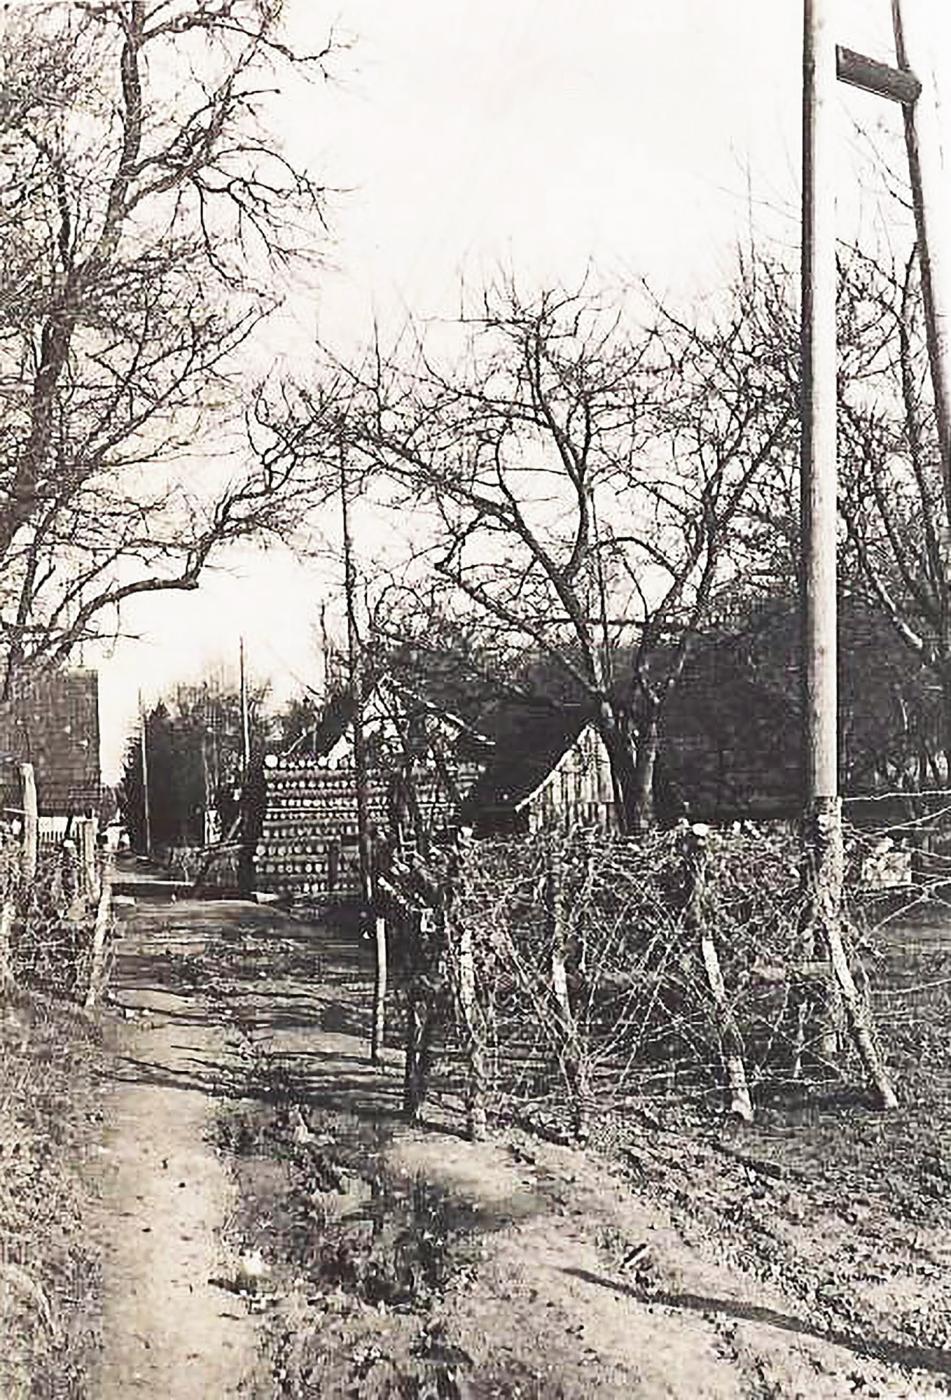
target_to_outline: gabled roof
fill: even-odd
[[[335,694],[325,706],[320,718],[315,727],[312,740],[313,752],[320,757],[326,757],[345,734],[353,719],[355,707],[352,691],[346,690]]]
[[[493,742],[450,711],[442,709],[424,696],[387,677],[372,680],[364,689],[365,722],[372,726],[387,715],[389,703],[413,721],[426,721],[427,726],[437,723],[454,739],[464,738],[468,748],[478,751],[491,748]],[[309,748],[317,757],[328,758],[346,735],[353,721],[355,707],[353,694],[348,688],[335,692],[327,702],[313,731]],[[373,714],[374,701],[377,709]]]
[[[18,805],[16,763],[33,763],[41,815],[65,815],[99,811],[100,797],[98,674],[91,669],[72,669],[39,674],[16,685],[9,700],[0,704],[0,753],[6,761],[0,771],[7,804]]]
[[[549,706],[523,705],[507,711],[503,730],[500,717],[496,717],[496,725],[500,730],[485,769],[470,791],[463,805],[461,818],[465,823],[480,813],[503,810],[517,811],[526,803],[550,775],[561,759],[574,745],[591,721],[590,710],[581,706],[567,706],[554,709]]]

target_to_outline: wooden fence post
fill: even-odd
[[[570,996],[567,971],[568,933],[564,904],[562,863],[553,837],[546,850],[546,917],[550,957],[551,985],[559,1044],[559,1051],[571,1100],[572,1124],[575,1137],[583,1142],[590,1134],[591,1089],[585,1050]]]
[[[473,1141],[485,1140],[487,1124],[486,1119],[484,1057],[476,985],[476,975],[472,927],[469,919],[462,919],[458,929],[457,952],[457,970],[459,1007],[465,1036],[468,1068],[466,1100],[468,1137]]]
[[[372,1063],[378,1063],[382,1060],[385,1037],[386,1017],[386,998],[388,971],[387,942],[387,930],[386,921],[382,914],[376,913],[374,918],[375,973],[374,980],[374,992],[370,1058]]]
[[[433,908],[425,907],[407,916],[410,927],[408,940],[410,963],[405,1050],[403,1112],[408,1122],[416,1120],[427,1095],[433,1050],[434,1018],[431,959],[437,913]]]
[[[419,1070],[419,1055],[421,1036],[422,1008],[417,988],[411,978],[407,991],[406,1026],[405,1031],[404,1050],[403,1115],[409,1121],[416,1121],[423,1099]]]
[[[2,905],[0,903],[0,994],[10,991],[14,984],[12,961],[12,937],[16,908],[12,886],[3,891]]]
[[[826,930],[826,938],[834,974],[841,996],[850,1033],[862,1063],[883,1109],[890,1110],[898,1106],[898,1099],[873,1037],[871,1020],[856,985],[849,966],[838,923]]]
[[[31,883],[36,879],[39,829],[37,798],[34,770],[32,763],[22,763],[20,767],[21,793],[23,812],[23,834],[21,867],[22,877],[25,883]]]
[[[105,946],[111,912],[111,890],[113,869],[111,861],[107,857],[103,862],[100,879],[100,888],[95,919],[89,969],[89,976],[84,1005],[88,1010],[94,1007],[102,989],[103,971],[105,960]]]
[[[708,828],[695,824],[687,833],[684,844],[684,855],[687,890],[685,917],[687,925],[699,938],[701,959],[713,1007],[716,1027],[731,1097],[729,1112],[749,1123],[754,1117],[743,1057],[742,1040],[736,1020],[728,999],[713,933],[706,917],[706,890],[708,859]]]
[[[871,1017],[858,991],[848,961],[841,932],[841,913],[838,900],[832,908],[829,901],[819,898],[810,911],[812,917],[804,932],[803,958],[828,955],[828,974],[820,979],[819,1033],[821,1045],[826,1049],[836,1040],[836,1021],[842,1011],[849,1033],[870,1082],[883,1109],[889,1110],[897,1106],[898,1099],[874,1039]],[[833,861],[843,864],[841,818],[834,813],[824,814],[821,810],[816,817],[811,846],[819,850],[819,858],[827,864]],[[796,1048],[797,1065],[801,1058],[810,999],[800,996],[799,1024]],[[807,879],[814,878],[807,870]]]
[[[98,899],[99,894],[96,840],[96,823],[94,819],[86,817],[76,822],[77,843],[79,862],[80,890],[82,894]]]

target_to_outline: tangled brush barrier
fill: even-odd
[[[469,1133],[481,1137],[489,1114],[499,1116],[543,1104],[564,1106],[575,1136],[584,1139],[596,1111],[671,1090],[707,1096],[728,1089],[730,1111],[751,1120],[755,1093],[765,1084],[797,1077],[806,1069],[840,1075],[849,1067],[843,1057],[850,1042],[884,1105],[890,1089],[872,1031],[863,973],[841,943],[815,955],[808,937],[797,842],[790,831],[743,827],[722,832],[687,827],[628,839],[586,831],[474,842],[462,835],[422,856],[414,851],[394,855],[381,886],[389,894],[388,916],[405,998],[407,1055],[404,1106],[409,1117],[418,1113],[437,1056],[462,1058]]]
[[[92,984],[103,981],[104,969],[96,965],[100,950],[101,894],[106,885],[105,867],[99,869],[99,890],[83,890],[75,857],[68,849],[49,845],[41,846],[33,879],[22,876],[20,844],[11,839],[0,842],[0,991],[17,985],[43,991],[62,999],[80,1002],[88,998]]]

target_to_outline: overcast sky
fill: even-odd
[[[374,318],[392,328],[408,315],[450,314],[462,283],[475,286],[502,266],[524,284],[577,281],[590,263],[609,280],[647,277],[660,292],[687,299],[711,293],[730,271],[734,247],[751,220],[791,246],[797,242],[802,0],[399,0],[342,0],[332,8],[316,0],[296,0],[293,25],[302,44],[318,45],[331,18],[354,46],[335,61],[336,81],[311,89],[291,88],[281,98],[277,115],[288,152],[342,191],[332,200],[333,243],[317,287],[300,290],[261,355],[281,354],[298,372],[315,332],[342,350],[361,343]],[[101,665],[104,776],[114,778],[140,684],[148,701],[177,679],[195,678],[204,664],[234,657],[243,631],[253,669],[285,691],[314,674],[312,626],[329,578],[273,552],[236,561],[233,573],[210,576],[198,595],[150,599],[128,617],[144,639],[122,644]],[[853,122],[896,135],[896,111],[872,99],[840,88],[843,218],[854,219],[860,202],[854,173],[864,158]],[[844,44],[887,59],[891,57],[889,0],[838,0],[837,36]],[[934,53],[951,53],[951,21],[946,0],[905,0],[918,6],[934,38]]]

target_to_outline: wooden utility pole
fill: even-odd
[[[807,937],[839,921],[843,878],[842,818],[838,784],[837,723],[837,418],[835,204],[836,172],[833,106],[837,73],[835,44],[830,25],[832,0],[804,0],[802,135],[801,392],[801,616],[802,620],[804,845]]]
[[[21,868],[22,879],[28,884],[35,879],[37,871],[39,831],[38,804],[34,768],[32,763],[26,762],[20,765],[21,797],[23,809],[23,834]]]
[[[250,765],[250,733],[249,710],[246,677],[245,645],[243,635],[239,640],[239,677],[242,732],[242,782],[246,781]]]
[[[361,648],[356,619],[356,581],[350,529],[346,473],[346,451],[341,445],[339,463],[345,588],[347,623],[349,680],[353,710],[352,727],[353,735],[361,899],[365,910],[374,906],[374,895],[369,816],[369,794],[363,714],[363,693],[364,681]],[[385,1036],[385,1007],[388,972],[386,923],[379,911],[374,909],[375,980],[371,1028],[370,1060],[374,1063],[381,1061]]]
[[[838,789],[837,716],[837,581],[836,570],[837,502],[836,422],[837,414],[835,203],[836,173],[833,108],[836,77],[904,102],[901,74],[835,46],[830,26],[834,0],[804,0],[802,136],[801,438],[802,625],[803,635],[804,936],[801,951],[805,963],[819,949],[828,959],[829,974],[823,980],[828,1002],[835,996],[843,1008],[853,1040],[883,1109],[896,1106],[897,1098],[879,1054],[865,1007],[856,988],[843,946],[841,916],[844,865],[841,805]],[[829,1005],[821,1013],[823,1039],[829,1047]]]
[[[929,363],[933,389],[946,511],[951,523],[951,268],[945,263],[951,232],[938,193],[947,179],[943,166],[938,118],[938,100],[931,63],[933,48],[924,30],[925,19],[934,15],[932,0],[890,0],[897,68],[841,47],[836,50],[838,78],[875,96],[901,104],[913,204]]]
[[[951,232],[942,201],[937,196],[949,178],[943,164],[937,117],[938,105],[931,65],[931,47],[923,30],[924,16],[921,4],[911,0],[892,0],[893,28],[898,68],[909,83],[910,100],[903,101],[903,123],[915,220],[922,299],[940,453],[946,517],[945,569],[951,568],[951,466],[951,267],[948,243]]]
[[[350,529],[347,490],[345,449],[341,448],[339,461],[341,512],[344,564],[344,580],[347,624],[349,684],[351,695],[359,860],[361,895],[365,905],[369,904],[371,895],[371,859],[370,848],[368,786],[363,713],[363,679],[362,653],[356,621],[356,582]]]
[[[147,744],[147,727],[146,718],[141,691],[138,697],[140,724],[140,752],[142,787],[143,832],[146,857],[151,856],[152,845],[151,834],[151,824],[149,790],[149,778]]]

